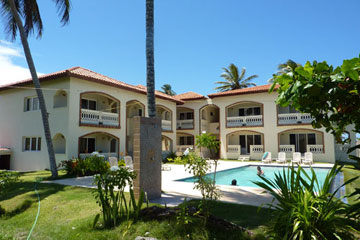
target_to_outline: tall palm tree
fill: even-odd
[[[172,88],[170,84],[164,84],[161,88],[163,93],[167,94],[171,96],[177,95],[176,94],[176,92],[172,90]]]
[[[155,83],[154,60],[154,0],[146,0],[146,55],[147,75],[146,73],[147,79],[147,93],[148,113],[150,118],[156,117],[155,88]]]
[[[224,72],[219,76],[225,79],[225,81],[220,81],[216,82],[216,84],[220,84],[221,86],[214,88],[217,90],[221,92],[223,92],[238,89],[246,88],[252,86],[256,86],[256,84],[251,82],[249,82],[253,79],[258,77],[258,75],[252,75],[246,78],[245,77],[246,69],[244,68],[243,67],[240,74],[237,66],[233,64],[230,64],[228,68],[223,68]]]
[[[301,66],[301,64],[297,63],[294,61],[290,59],[289,59],[284,63],[282,63],[278,65],[277,69],[278,71],[273,75],[278,76],[284,74],[292,75],[292,72],[299,66]],[[267,81],[269,82],[273,82],[274,78],[273,76],[272,78]]]
[[[18,30],[19,32],[26,59],[36,91],[39,101],[46,142],[47,146],[52,176],[54,178],[58,176],[54,151],[51,136],[48,118],[48,114],[43,93],[41,87],[37,74],[35,66],[27,39],[28,36],[36,30],[36,36],[41,38],[43,27],[40,12],[38,7],[37,0],[0,0],[1,13],[5,19],[6,23],[6,32],[15,40]],[[70,0],[54,0],[57,8],[61,17],[61,22],[64,24],[69,23]],[[24,26],[21,17],[24,19]]]

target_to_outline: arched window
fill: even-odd
[[[65,154],[66,152],[66,140],[64,136],[60,133],[59,133],[55,135],[53,139],[53,145],[55,154]]]
[[[67,93],[63,90],[59,90],[59,92],[58,90],[54,96],[54,108],[68,107],[67,106]]]

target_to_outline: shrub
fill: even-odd
[[[110,168],[110,164],[103,158],[96,156],[91,156],[84,159],[79,158],[75,159],[67,160],[61,162],[60,166],[64,168],[67,173],[67,175],[74,176],[84,176],[97,174],[101,173],[105,173]]]
[[[19,177],[19,172],[14,171],[0,170],[0,195],[3,194],[8,187],[15,182],[18,181]]]
[[[267,191],[278,201],[278,205],[269,205],[275,209],[274,216],[270,229],[276,239],[356,239],[351,233],[356,223],[354,219],[347,217],[346,214],[349,205],[344,203],[335,197],[336,192],[341,188],[336,189],[334,193],[330,193],[331,185],[335,177],[341,169],[335,165],[327,175],[322,185],[319,184],[317,177],[313,169],[310,177],[299,165],[297,171],[293,166],[289,167],[287,171],[283,169],[282,173],[276,173],[274,181],[260,175],[263,182],[256,182],[254,183],[263,188]],[[343,184],[345,185],[356,179],[351,179]]]
[[[168,162],[172,160],[170,159],[174,159],[178,157],[177,156],[176,153],[171,151],[171,152],[168,153],[165,157],[164,159],[163,157],[163,163],[167,163]]]

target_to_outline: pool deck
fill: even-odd
[[[193,189],[194,183],[189,182],[175,181],[183,178],[192,177],[192,175],[185,171],[184,165],[178,165],[170,164],[171,170],[166,171],[162,171],[162,189],[163,193],[161,198],[150,201],[155,203],[164,204],[168,206],[175,206],[182,202],[186,196],[187,199],[200,199],[201,197],[200,191]],[[271,203],[273,199],[271,195],[263,192],[263,190],[259,188],[249,187],[218,185],[220,189],[222,196],[220,200],[225,202],[255,206],[259,206]],[[223,161],[220,160],[218,166],[217,171],[251,165],[270,166],[288,166],[288,164],[278,164],[274,163],[270,164],[264,164],[260,162]],[[87,177],[83,177],[50,181],[47,182],[54,183],[66,185],[83,187],[94,188],[92,175]],[[316,167],[331,168],[334,164],[316,164],[316,163],[311,166]],[[214,170],[214,166],[212,166],[212,171]]]

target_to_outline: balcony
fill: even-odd
[[[235,127],[252,126],[262,126],[263,124],[263,120],[262,115],[254,115],[250,116],[243,116],[227,117],[227,127]]]
[[[250,152],[246,154],[242,153],[241,152],[242,145],[228,145],[227,148],[227,157],[230,159],[237,159],[241,156],[246,156],[252,159],[261,159],[261,157],[264,151],[264,146],[262,145],[250,145]]]
[[[311,123],[313,119],[310,114],[306,113],[285,113],[281,114],[278,114],[278,124],[280,125],[299,124],[311,124]]]
[[[177,120],[177,129],[193,129],[194,127],[194,120],[192,119],[187,119],[185,120]]]
[[[117,113],[104,112],[100,111],[85,109],[81,109],[81,116],[80,123],[83,124],[87,124],[97,126],[101,126],[118,127],[120,126],[119,121],[119,114]]]
[[[171,127],[172,123],[171,120],[161,120],[162,128],[163,131],[171,131],[172,129],[172,125]]]
[[[308,152],[312,152],[314,154],[320,154],[324,153],[324,145],[320,145],[321,144],[317,145],[306,145],[306,151]],[[295,152],[295,145],[280,145],[279,148],[279,152],[291,153]]]

